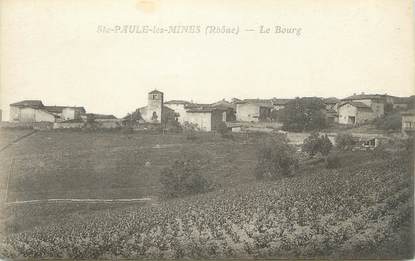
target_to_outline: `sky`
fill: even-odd
[[[26,99],[40,99],[46,105],[84,106],[88,112],[110,114],[120,117],[147,104],[147,93],[154,89],[164,91],[165,100],[180,99],[209,104],[224,98],[288,98],[302,96],[336,97],[341,98],[357,93],[386,93],[398,96],[414,95],[414,42],[413,1],[395,0],[352,0],[348,1],[292,0],[261,1],[233,0],[188,1],[184,0],[66,0],[1,0],[0,20],[0,107],[3,111],[3,121],[8,119],[9,104]],[[162,28],[173,26],[198,26],[200,32],[187,34],[99,32],[100,26],[116,30],[124,25],[155,26]],[[206,34],[206,26],[217,26],[238,29],[238,34]],[[275,33],[276,26],[300,30],[300,35]],[[260,25],[270,29],[270,33],[260,33]]]

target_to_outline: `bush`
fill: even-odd
[[[203,193],[209,191],[210,185],[207,179],[200,174],[200,170],[201,168],[199,162],[195,160],[176,160],[172,166],[164,169],[163,170],[160,177],[160,182],[162,186],[162,190],[163,194],[166,198],[173,198],[200,193]]]
[[[337,153],[336,155],[335,153],[328,155],[327,159],[326,160],[326,168],[330,169],[334,169],[342,167],[341,166],[341,160]]]
[[[221,134],[222,137],[229,132],[229,129],[225,122],[220,122],[217,127],[217,131],[220,135]]]
[[[310,157],[312,157],[318,153],[320,153],[324,156],[328,155],[333,146],[327,135],[322,136],[320,137],[318,133],[312,133],[310,136],[305,139],[303,144],[302,147],[302,151],[307,153]]]
[[[355,141],[352,135],[347,133],[339,133],[335,138],[335,142],[337,147],[342,150],[346,150],[351,149],[351,148],[355,143]]]
[[[401,115],[399,112],[395,112],[385,116],[382,118],[376,119],[374,122],[377,128],[384,130],[396,131],[401,129],[402,125]]]
[[[262,179],[266,178],[270,179],[274,179],[280,176],[286,176],[292,174],[294,170],[298,169],[298,160],[296,156],[295,150],[292,146],[288,144],[288,141],[286,137],[280,135],[273,137],[269,137],[263,140],[259,145],[257,157],[257,164],[255,174],[257,179]]]

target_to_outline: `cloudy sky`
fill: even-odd
[[[8,118],[8,104],[25,99],[39,99],[48,105],[71,105],[84,106],[89,112],[113,114],[120,117],[140,106],[146,105],[147,92],[156,89],[163,91],[166,99],[184,99],[199,102],[213,102],[223,98],[259,98],[307,96],[335,96],[340,98],[356,93],[386,93],[399,96],[408,96],[414,94],[414,42],[412,1],[398,0],[353,0],[349,1],[291,0],[266,1],[242,0],[185,1],[173,0],[70,0],[66,1],[46,0],[2,0],[1,4],[0,59],[0,104],[3,111],[3,120]],[[193,34],[98,32],[101,25],[111,29],[120,28],[124,25],[149,26],[164,28],[171,26],[197,26],[201,32]],[[239,29],[239,34],[206,34],[206,25]],[[300,35],[275,33],[275,26],[300,29]],[[259,33],[260,25],[270,29],[270,33]]]

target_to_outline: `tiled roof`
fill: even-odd
[[[91,116],[95,118],[96,119],[118,119],[113,115],[108,115],[100,114],[90,113],[85,114],[88,116]]]
[[[235,103],[238,104],[248,104],[246,103],[255,104],[260,106],[269,107],[273,107],[273,104],[271,99],[245,99],[243,100]]]
[[[386,95],[376,94],[357,94],[359,95],[354,95],[347,97],[341,100],[354,100],[371,99],[383,99],[387,96]]]
[[[66,108],[69,108],[78,109],[84,113],[85,113],[85,111],[84,107],[80,107],[64,106],[44,106],[44,109],[50,112],[55,113],[62,113],[62,110]]]
[[[158,94],[159,93],[164,94],[162,92],[155,89],[156,90],[154,90],[148,93],[151,94]]]
[[[165,104],[190,104],[190,102],[183,100],[171,100],[164,103]]]
[[[348,102],[344,102],[338,106],[341,107],[346,104],[349,104],[359,109],[370,110],[372,110],[371,107],[366,104],[362,102],[358,102],[346,101]]]
[[[42,102],[39,100],[24,100],[22,101],[10,104],[10,106],[23,107],[41,108],[44,106]]]

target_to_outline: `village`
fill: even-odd
[[[300,98],[286,99],[273,98],[265,99],[243,99],[233,98],[229,101],[223,99],[213,103],[202,104],[184,100],[165,100],[165,94],[157,89],[148,93],[147,105],[136,109],[122,118],[118,118],[113,115],[107,115],[87,112],[86,107],[62,106],[47,106],[40,100],[24,100],[10,104],[10,114],[8,122],[1,122],[0,127],[7,128],[32,128],[38,130],[63,129],[122,129],[128,128],[134,131],[152,130],[179,131],[189,129],[200,132],[216,132],[224,123],[228,130],[236,133],[257,132],[285,132],[284,123],[285,110],[289,102],[293,103]],[[415,96],[407,97],[398,97],[386,94],[365,94],[364,92],[340,99],[333,97],[324,98],[312,97],[301,98],[317,101],[321,103],[320,111],[324,118],[325,125],[316,129],[334,135],[340,131],[348,130],[361,140],[367,141],[377,139],[393,132],[406,136],[411,136],[415,130]],[[387,121],[389,116],[394,122],[394,126],[380,130],[375,123]],[[304,132],[304,130],[298,130],[294,132]]]
[[[407,257],[412,249],[413,177],[413,136],[415,132],[415,97],[397,97],[385,94],[354,94],[343,99],[314,97],[221,100],[211,103],[200,103],[184,100],[168,100],[160,89],[147,92],[147,104],[139,104],[123,117],[87,111],[87,106],[50,105],[45,100],[22,100],[10,104],[9,120],[0,122],[0,238],[0,257],[27,258],[109,258],[164,259],[236,257],[264,258],[275,257],[320,257],[323,252],[326,258],[363,256],[373,258],[384,252],[399,257]]]

